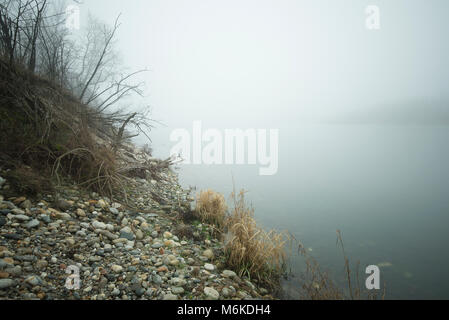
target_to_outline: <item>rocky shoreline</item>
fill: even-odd
[[[0,300],[159,300],[248,299],[273,299],[267,289],[258,287],[247,279],[238,277],[232,270],[226,270],[223,245],[219,240],[213,238],[211,227],[197,222],[186,223],[181,217],[183,209],[192,206],[191,190],[185,190],[179,184],[177,174],[169,168],[160,169],[157,180],[137,178],[132,179],[132,186],[127,189],[129,206],[89,192],[70,184],[58,187],[57,194],[43,196],[39,199],[28,199],[22,195],[5,198],[4,191],[9,188],[7,179],[0,178]],[[75,287],[79,278],[79,290]]]

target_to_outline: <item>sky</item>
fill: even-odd
[[[208,128],[287,128],[314,123],[352,123],[449,125],[448,100],[449,66],[448,17],[449,2],[445,0],[369,0],[178,0],[85,0],[81,7],[81,28],[89,12],[110,25],[121,12],[117,48],[121,54],[125,65],[134,70],[146,68],[150,71],[141,76],[146,84],[146,101],[151,106],[153,118],[162,123],[151,134],[156,153],[167,153],[170,146],[169,135],[174,128],[191,128],[193,121],[200,120]],[[367,5],[377,5],[380,10],[380,30],[366,29],[366,10]]]

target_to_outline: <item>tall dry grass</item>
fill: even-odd
[[[245,192],[241,191],[238,195],[234,191],[231,195],[231,199],[233,203],[233,207],[229,211],[224,196],[211,190],[201,192],[197,197],[196,208],[196,213],[202,222],[210,224],[217,228],[223,237],[226,260],[228,267],[234,270],[241,276],[247,276],[269,286],[273,286],[277,285],[281,274],[285,271],[287,256],[285,250],[285,246],[289,238],[287,233],[280,233],[273,231],[266,231],[257,225],[254,215],[254,209],[248,205],[245,200]]]
[[[223,229],[225,225],[225,221],[227,209],[226,201],[223,195],[220,194],[211,190],[207,190],[199,193],[197,196],[195,213],[201,222],[210,224],[219,230]]]
[[[245,191],[241,191],[238,195],[234,192],[230,195],[234,205],[229,215],[226,220],[227,235],[225,241],[225,250],[228,265],[238,272],[241,276],[245,275],[250,278],[255,279],[270,286],[275,286],[286,268],[287,255],[285,249],[285,247],[289,240],[288,234],[284,232],[279,233],[273,230],[267,231],[258,226],[254,216],[254,208],[248,205],[245,200]]]
[[[120,164],[120,157],[117,151],[116,142],[105,138],[103,143],[99,143],[97,138],[101,137],[105,131],[115,131],[120,124],[124,130],[124,125],[120,118],[111,118],[110,114],[98,112],[78,100],[69,92],[55,84],[17,66],[9,64],[0,58],[0,166],[11,169],[13,173],[11,179],[15,179],[17,186],[20,190],[20,181],[17,177],[30,176],[30,172],[34,172],[47,179],[47,184],[52,184],[54,179],[59,184],[65,179],[75,182],[81,186],[109,196],[118,195],[127,198],[124,186],[127,182],[127,176],[132,176],[132,172],[128,172]],[[37,183],[27,185],[27,193],[31,195],[51,188],[39,188]],[[29,167],[33,170],[23,171],[22,167]]]

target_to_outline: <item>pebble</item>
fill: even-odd
[[[36,268],[40,269],[44,269],[48,266],[48,262],[45,260],[38,260],[36,263]]]
[[[137,229],[135,236],[136,234],[136,238],[139,240],[141,240],[145,237],[144,236],[143,232],[139,229],[138,231]]]
[[[213,271],[215,270],[215,266],[211,264],[208,264],[208,263],[204,265],[204,268],[208,271]]]
[[[212,250],[208,249],[203,252],[203,256],[210,260],[212,260],[214,258],[214,254]]]
[[[123,271],[123,267],[119,265],[113,265],[111,268],[111,270],[115,272],[115,273],[119,273]]]
[[[75,210],[77,211],[75,212],[78,217],[86,217],[86,215],[85,211],[79,208],[80,209]]]
[[[0,279],[0,290],[3,289],[4,289],[11,287],[16,285],[14,284],[16,284],[14,280],[10,279]]]
[[[216,299],[237,297],[234,287],[251,291],[252,287],[239,279],[233,271],[227,270],[222,272],[212,263],[221,250],[217,241],[204,241],[198,238],[179,232],[179,221],[169,219],[165,215],[179,213],[179,199],[186,202],[187,196],[177,182],[177,176],[164,169],[158,175],[157,187],[152,187],[148,181],[141,179],[144,188],[131,188],[130,195],[134,206],[154,213],[143,213],[130,210],[123,206],[106,198],[100,199],[98,194],[85,192],[72,186],[57,190],[61,199],[55,202],[51,195],[45,195],[35,204],[31,200],[15,198],[17,203],[6,201],[0,194],[0,224],[1,228],[0,248],[0,298],[31,300],[41,299],[54,300],[73,298],[77,300],[154,299],[177,300],[186,297],[190,299]],[[67,270],[79,270],[81,290],[68,290],[65,286]],[[162,200],[154,200],[151,193],[157,193]],[[201,228],[209,228],[204,224]]]
[[[225,270],[222,272],[222,276],[226,278],[233,278],[237,276],[235,272],[229,270]]]
[[[31,221],[24,226],[28,229],[30,229],[35,228],[39,226],[40,224],[39,220],[35,219]]]
[[[220,296],[218,292],[213,288],[209,287],[205,287],[204,290],[204,294],[205,294],[207,298],[214,300],[218,300]]]
[[[20,222],[25,222],[30,220],[31,218],[23,214],[18,214],[20,215],[16,215],[12,216],[12,219],[22,221]]]
[[[24,281],[27,283],[33,286],[36,286],[42,283],[42,281],[39,277],[35,276],[31,276],[29,277]]]
[[[231,293],[229,289],[225,287],[226,288],[223,288],[221,292],[222,296],[226,298],[230,297]]]
[[[185,292],[184,288],[180,287],[173,287],[171,291],[172,291],[172,293],[177,295],[182,294]]]
[[[92,222],[92,227],[93,225],[94,229],[99,229],[103,230],[106,229],[106,224],[95,220],[95,221]]]

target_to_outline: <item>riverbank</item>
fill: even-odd
[[[95,300],[124,300],[147,299],[161,300],[222,299],[273,299],[267,289],[256,286],[245,277],[241,278],[232,270],[226,270],[223,243],[213,237],[212,227],[197,222],[185,223],[182,217],[192,205],[191,190],[185,190],[179,185],[178,175],[169,168],[157,166],[158,160],[153,159],[154,166],[158,168],[157,179],[132,178],[127,186],[127,201],[112,200],[87,191],[75,185],[67,184],[57,187],[56,191],[31,200],[21,194],[11,195],[9,180],[1,178],[0,201],[0,299],[33,299],[52,300],[56,299]],[[77,282],[68,279],[68,270],[79,271],[79,289],[75,291]],[[1,172],[0,176],[7,177],[8,172]],[[76,280],[77,274],[70,276]]]

